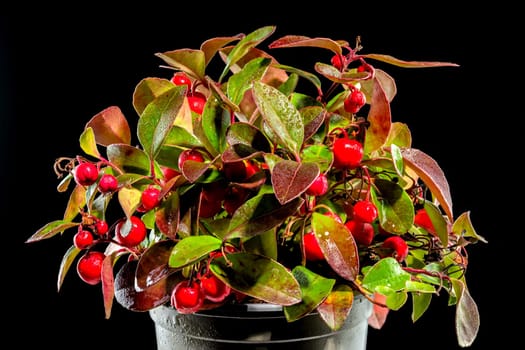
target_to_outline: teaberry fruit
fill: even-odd
[[[93,242],[94,241],[93,234],[88,230],[84,229],[80,226],[79,229],[75,235],[74,235],[73,239],[75,247],[81,250],[88,248]]]
[[[339,54],[336,54],[332,56],[331,60],[331,64],[336,68],[339,70],[342,70],[343,66],[344,58],[345,57]]]
[[[314,181],[308,188],[306,191],[306,194],[314,196],[320,196],[326,194],[329,186],[328,181],[326,174],[322,173],[319,174],[319,175]]]
[[[160,189],[154,186],[147,186],[143,191],[141,195],[141,203],[142,207],[146,212],[155,208],[161,203],[160,194],[161,193]]]
[[[98,219],[95,222],[94,226],[95,230],[95,233],[100,236],[105,234],[108,232],[109,228],[108,224],[106,220]]]
[[[436,231],[432,222],[428,214],[425,209],[422,208],[417,210],[414,219],[414,224],[421,227],[427,231],[427,232],[435,235]]]
[[[325,258],[323,253],[320,247],[314,232],[309,232],[305,234],[304,235],[304,244],[305,256],[307,260],[314,261],[324,260]]]
[[[84,186],[89,186],[93,184],[97,181],[98,177],[98,169],[96,165],[92,163],[88,162],[83,162],[78,165],[74,170],[74,178],[77,184]]]
[[[204,299],[204,295],[198,282],[194,279],[191,283],[189,280],[183,280],[176,285],[172,293],[171,298],[171,303],[174,308],[180,313],[184,314],[193,313],[199,310],[203,303]]]
[[[101,276],[102,264],[105,257],[104,253],[97,251],[88,251],[80,257],[77,263],[77,272],[80,278],[85,282],[91,285],[97,285],[101,280]]]
[[[358,220],[353,219],[346,222],[345,225],[351,233],[355,241],[359,244],[366,246],[370,245],[372,243],[375,233],[373,225],[371,223],[365,222]]]
[[[334,141],[332,150],[334,158],[333,162],[333,166],[337,168],[344,169],[346,168],[351,169],[358,167],[361,163],[363,156],[364,151],[361,143],[355,139],[351,139],[347,137],[338,138]]]
[[[202,154],[198,151],[193,149],[188,149],[181,152],[178,159],[178,165],[181,170],[182,168],[184,163],[188,160],[190,160],[200,162],[204,162],[204,158]]]
[[[347,112],[352,113],[357,113],[366,103],[366,97],[363,92],[357,89],[353,89],[344,101],[344,108]]]
[[[123,219],[119,221],[116,225],[115,230],[116,236],[119,242],[123,245],[128,247],[132,247],[138,245],[145,239],[147,231],[144,223],[139,217],[135,216],[131,216],[129,220]]]
[[[187,97],[190,108],[192,111],[198,114],[202,114],[203,112],[206,101],[206,97],[204,94],[195,91],[195,92],[188,94]]]
[[[361,200],[354,204],[353,209],[353,219],[359,220],[363,222],[372,223],[378,216],[378,211],[376,206],[371,201],[367,200]]]
[[[386,249],[391,251],[390,256],[393,256],[399,263],[405,260],[408,254],[409,249],[407,243],[402,237],[398,236],[391,236],[386,238],[384,242],[382,243],[381,248]],[[389,256],[387,254],[382,256]]]
[[[231,293],[231,288],[213,274],[211,272],[200,278],[200,282],[201,288],[205,298],[213,302],[221,302]]]
[[[118,180],[114,175],[110,174],[103,174],[100,179],[98,184],[98,188],[100,192],[105,194],[107,193],[111,193],[117,190],[118,188]]]
[[[176,85],[180,86],[185,85],[188,87],[188,92],[191,87],[192,81],[191,83],[191,79],[187,76],[187,74],[181,71],[177,71],[179,72],[175,72],[170,80],[170,81]]]

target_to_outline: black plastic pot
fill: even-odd
[[[351,312],[344,326],[338,331],[333,332],[315,312],[293,322],[287,322],[280,306],[264,304],[251,304],[229,308],[223,307],[219,309],[191,314],[181,314],[171,307],[163,306],[148,311],[155,324],[156,337],[158,350],[198,350],[221,349],[276,349],[335,350],[342,349],[365,350],[368,331],[368,325],[367,320],[372,310],[372,304],[362,296],[356,296],[353,305]]]

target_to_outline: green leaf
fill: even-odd
[[[271,59],[266,57],[259,57],[248,62],[240,71],[229,78],[226,91],[227,91],[227,95],[232,102],[238,105],[242,100],[245,94],[252,86],[252,82],[256,80],[261,80],[268,68],[271,62]]]
[[[79,225],[79,223],[73,223],[69,221],[63,220],[56,220],[46,224],[35,232],[35,233],[26,240],[26,243],[36,242],[41,240],[50,238],[68,229]]]
[[[93,130],[95,139],[97,144],[107,147],[111,144],[118,143],[129,144],[131,141],[131,133],[128,122],[119,107],[111,106],[98,113],[86,124],[85,129],[90,128]]]
[[[272,185],[274,189],[275,195],[281,204],[286,204],[299,196],[307,190],[309,186],[313,183],[320,173],[319,167],[316,163],[308,162],[299,163],[291,160],[282,160],[273,167],[271,174]]]
[[[436,290],[434,286],[427,283],[409,280],[406,284],[406,289],[408,292],[423,293],[436,293]]]
[[[173,89],[175,86],[172,82],[166,79],[157,78],[153,77],[149,77],[141,80],[135,88],[133,95],[133,104],[134,108],[138,115],[141,115],[148,104],[157,98],[165,93],[169,90]]]
[[[306,71],[291,66],[280,64],[274,64],[273,67],[282,69],[290,73],[292,73],[298,76],[303,78],[308,81],[312,83],[317,90],[317,91],[321,91],[321,82],[319,78],[315,75]]]
[[[401,177],[403,176],[404,171],[404,167],[403,158],[400,149],[397,145],[393,144],[390,146],[390,150],[392,157],[392,161],[397,174]]]
[[[328,296],[317,308],[320,316],[329,327],[331,330],[336,331],[340,329],[344,324],[352,308],[354,300],[354,293],[352,287],[345,285],[340,285],[332,289],[332,292]]]
[[[412,143],[412,138],[410,130],[406,124],[398,122],[393,122],[390,131],[386,140],[383,146],[390,146],[393,144],[397,145],[400,148],[410,148]]]
[[[273,194],[268,194],[262,193],[251,198],[244,203],[235,211],[229,224],[227,236],[228,239],[239,237],[250,237],[262,233],[275,227],[281,224],[301,206],[303,202],[302,198],[298,198],[282,205],[278,203]]]
[[[313,145],[305,148],[302,153],[301,156],[304,163],[316,163],[319,167],[320,173],[325,173],[326,171],[332,163],[333,157],[333,153],[330,148],[326,145]]]
[[[60,290],[62,286],[66,275],[78,254],[81,253],[81,250],[72,245],[66,252],[62,259],[60,264],[58,277],[57,284],[57,291],[61,291]]]
[[[236,153],[239,158],[244,158],[258,152],[271,152],[271,146],[262,132],[250,124],[241,122],[237,122],[229,126],[226,135],[226,142],[230,145],[232,150]]]
[[[176,125],[174,125],[170,130],[166,137],[164,141],[163,147],[176,147],[189,148],[202,147],[201,141],[193,134],[188,131],[184,128]]]
[[[244,36],[244,34],[238,34],[238,35],[226,37],[220,37],[212,38],[208,39],[202,43],[200,49],[204,53],[205,57],[205,64],[207,65],[218,51],[223,47],[234,41],[241,40]]]
[[[398,310],[405,304],[408,299],[408,294],[405,290],[397,291],[393,291],[390,287],[386,286],[379,286],[376,288],[376,292],[381,294],[386,297],[385,303],[387,307],[391,310]]]
[[[227,255],[228,261],[223,257],[214,259],[210,265],[210,270],[221,280],[235,290],[268,303],[283,305],[283,306],[292,305],[301,302],[302,298],[301,289],[299,284],[287,267],[274,260],[264,256],[256,254],[239,252]]]
[[[154,159],[173,125],[178,114],[183,104],[186,90],[184,86],[176,86],[158,97],[146,106],[137,124],[137,134],[140,142],[143,147],[145,152],[149,155],[150,159]]]
[[[253,85],[253,90],[255,101],[263,117],[265,123],[273,133],[280,145],[291,151],[294,155],[298,155],[304,139],[304,129],[303,120],[298,110],[289,100],[286,95],[282,94],[278,89],[259,81],[255,81]]]
[[[444,247],[448,247],[448,226],[439,208],[435,206],[431,201],[425,200],[424,203],[424,209],[427,213],[436,232],[436,234]]]
[[[270,36],[272,35],[276,28],[275,26],[266,26],[255,30],[247,35],[238,42],[228,55],[226,59],[225,66],[218,81],[221,82],[226,75],[230,68],[253,48]]]
[[[477,234],[474,228],[470,218],[470,210],[461,214],[452,225],[452,230],[456,235],[473,240],[473,242],[480,241],[487,243],[487,240],[483,237]]]
[[[278,247],[277,236],[274,228],[249,238],[243,241],[243,246],[246,251],[256,254],[264,255],[272,259],[277,260],[278,256]]]
[[[416,322],[426,311],[430,305],[432,298],[432,294],[428,293],[412,293],[412,312],[411,316],[412,322]]]
[[[188,236],[179,241],[174,247],[169,258],[169,266],[173,268],[180,268],[201,260],[211,252],[220,248],[222,244],[221,240],[213,236],[207,235],[199,235],[197,236]]]
[[[374,182],[375,186],[371,188],[372,200],[378,209],[378,214],[381,227],[388,232],[396,234],[402,234],[407,232],[413,225],[415,213],[413,204],[411,199],[407,192],[397,184],[390,181],[377,178]]]
[[[359,273],[359,259],[357,245],[349,231],[344,225],[333,218],[333,217],[315,212],[312,215],[312,220],[311,225],[317,239],[320,247],[325,257],[327,262],[338,275],[349,281],[354,281]]]
[[[108,146],[106,151],[108,159],[111,163],[126,172],[147,175],[150,173],[150,162],[147,154],[142,150],[136,147],[124,144],[113,144]]]
[[[63,220],[67,222],[70,222],[76,218],[80,214],[81,210],[86,204],[86,191],[84,186],[78,185],[77,184],[71,193],[64,213]]]
[[[284,307],[284,313],[288,322],[292,322],[301,318],[313,311],[330,293],[335,283],[335,279],[326,278],[311,271],[307,268],[303,266],[296,266],[292,271],[295,278],[298,281],[301,288],[302,296],[302,301],[293,305],[287,306]]]
[[[458,343],[461,347],[467,347],[471,346],[476,337],[479,330],[480,323],[479,312],[476,304],[469,292],[465,284],[460,280],[456,279],[452,279],[453,288],[458,299],[456,306],[455,324]]]
[[[362,281],[362,286],[368,290],[374,292],[383,287],[387,287],[394,291],[399,291],[404,289],[407,282],[411,278],[410,274],[403,270],[399,263],[394,258],[388,257],[380,260],[369,269]]]
[[[230,113],[224,110],[218,100],[211,96],[208,100],[202,115],[202,121],[201,126],[197,125],[194,127],[195,133],[202,132],[201,143],[209,145],[207,149],[213,157],[224,149],[225,136],[227,128],[230,124]]]
[[[87,127],[83,132],[80,137],[80,146],[83,151],[87,154],[94,157],[99,159],[100,158],[100,154],[97,148],[95,137],[93,130],[91,127]]]
[[[155,55],[163,60],[168,64],[173,67],[179,70],[183,71],[189,75],[200,80],[204,80],[205,74],[205,69],[206,61],[204,52],[200,50],[190,49],[179,49],[177,50],[168,51],[161,53],[156,53]]]

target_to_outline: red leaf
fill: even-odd
[[[368,325],[376,329],[381,329],[385,322],[389,311],[389,309],[373,303],[373,308],[372,313],[368,320]],[[376,293],[374,295],[374,300],[382,304],[384,304],[386,300],[386,296]]]

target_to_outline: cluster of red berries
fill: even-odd
[[[375,234],[374,222],[378,217],[378,212],[377,208],[373,202],[367,199],[363,199],[357,201],[348,212],[348,219],[344,224],[352,235],[357,244],[368,247],[372,244]],[[333,167],[341,169],[354,169],[360,166],[363,158],[363,147],[361,143],[354,139],[350,139],[344,132],[343,136],[338,138],[334,141],[332,149],[333,155]],[[404,260],[408,254],[408,245],[404,239],[397,235],[393,235],[386,238],[382,243],[378,250],[381,257],[393,256],[400,262]],[[303,238],[304,249],[307,260],[314,261],[324,260],[325,257],[313,232],[307,232]],[[325,173],[321,173],[305,192],[312,196],[321,196],[327,193],[329,186],[328,179]],[[335,220],[342,221],[338,216]],[[328,214],[333,216],[336,214]]]
[[[213,274],[209,272],[194,279],[183,280],[176,285],[171,296],[171,305],[176,308],[179,313],[192,313],[198,311],[206,300],[216,303],[220,303],[229,296],[231,292],[231,288]]]
[[[176,85],[180,86],[185,85],[187,86],[186,96],[191,110],[200,115],[203,112],[206,101],[206,96],[202,93],[196,90],[192,85],[192,81],[187,74],[181,71],[176,71],[173,75],[170,81]]]

